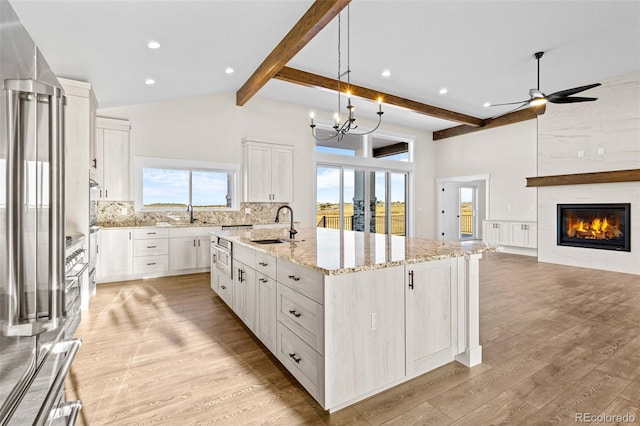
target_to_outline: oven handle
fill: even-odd
[[[61,342],[55,346],[62,345],[70,346],[65,349],[69,351],[62,366],[58,372],[51,386],[34,422],[34,425],[44,425],[48,418],[52,410],[53,405],[63,385],[69,371],[72,363],[82,343],[82,339],[72,339],[72,340]]]
[[[80,277],[85,271],[89,266],[89,263],[83,263],[81,268],[77,271],[73,271],[75,272],[66,276],[67,279],[79,279]]]

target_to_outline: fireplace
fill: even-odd
[[[630,204],[557,204],[557,245],[621,251],[630,252],[630,229]]]

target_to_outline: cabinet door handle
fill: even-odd
[[[102,190],[100,190],[100,198],[102,198]]]
[[[200,247],[200,240],[198,240],[198,247]]]
[[[105,189],[105,198],[108,198],[108,190]]]
[[[269,281],[263,278],[259,278],[259,281],[263,283],[267,283]]]
[[[152,265],[156,265],[156,263],[147,263],[147,265],[150,265],[148,266]]]
[[[294,281],[299,281],[300,279],[301,278],[294,276],[296,275],[289,275],[288,278]]]
[[[294,310],[289,310],[289,313],[295,317],[298,318],[303,314],[297,312]]]
[[[147,246],[147,248],[155,248],[158,246]]]
[[[129,230],[129,240],[131,240],[131,233]]]
[[[213,254],[213,263],[216,263],[217,261],[216,256],[217,255]]]
[[[227,287],[223,285],[219,286],[223,289],[226,289]]]
[[[238,279],[240,283],[244,282],[243,271],[242,269],[238,268]]]
[[[262,262],[257,263],[261,266],[265,267],[269,264]]]
[[[97,159],[94,158],[93,161],[93,168],[97,168]]]
[[[298,357],[297,358],[295,353],[289,353],[289,355],[296,363],[300,363],[301,362],[301,358]]]
[[[409,289],[413,290],[414,288],[414,271],[409,271],[408,276],[409,274]]]
[[[196,247],[196,240],[193,240],[193,246]]]
[[[147,232],[147,235],[154,235],[157,233],[155,232]]]

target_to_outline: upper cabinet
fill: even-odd
[[[130,121],[98,117],[96,121],[96,133],[95,156],[93,163],[95,170],[96,181],[101,185],[100,198],[104,200],[115,201],[123,201],[130,200],[129,191],[129,143]]]
[[[243,189],[245,202],[281,202],[285,203],[293,201],[293,146],[250,141],[246,139],[243,143]]]
[[[91,147],[95,142],[95,120],[97,101],[90,83],[60,78],[59,79],[65,91],[66,101],[64,129],[65,135],[65,204],[74,208],[67,208],[65,214],[66,230],[72,233],[88,234],[89,220],[89,195],[87,189],[89,184],[90,172]]]

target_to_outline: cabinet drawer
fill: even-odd
[[[159,239],[144,239],[134,240],[134,257],[143,256],[168,255],[168,239],[166,238],[162,239],[158,238]]]
[[[255,269],[256,251],[253,249],[234,242],[232,248],[233,257],[234,261],[238,261],[244,264],[250,268]]]
[[[168,238],[169,234],[168,229],[164,228],[144,228],[140,229],[133,229],[133,236],[134,240],[143,239]]]
[[[133,270],[134,274],[144,273],[148,273],[163,272],[168,270],[168,266],[169,262],[168,255],[160,255],[158,256],[142,256],[134,258],[133,266]]]
[[[218,288],[217,293],[228,306],[231,307],[233,306],[233,282],[230,278],[223,274],[218,274]]]
[[[293,290],[279,283],[277,285],[277,320],[286,326],[308,344],[322,354],[323,352],[323,306]]]
[[[276,261],[275,257],[269,254],[256,251],[255,254],[255,270],[267,276],[275,279],[276,275]]]
[[[277,357],[280,361],[293,375],[314,398],[323,404],[322,397],[323,369],[323,357],[284,326],[280,322],[277,325]]]
[[[276,273],[278,282],[291,288],[320,303],[323,303],[323,275],[319,272],[300,266],[286,260],[278,259]]]

